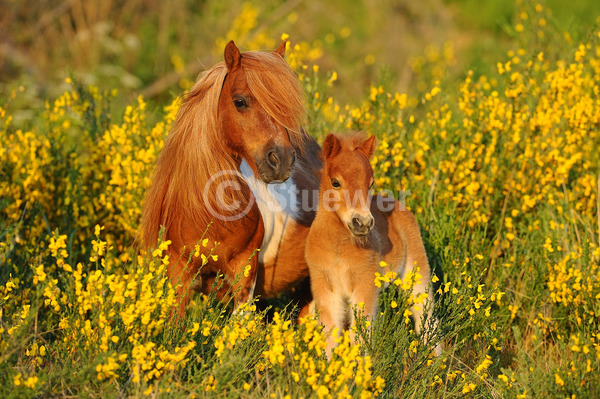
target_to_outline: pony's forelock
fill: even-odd
[[[249,88],[260,104],[272,118],[288,130],[292,146],[301,147],[307,134],[300,129],[305,121],[304,91],[297,76],[279,54],[257,51],[244,53],[242,57],[242,63]]]

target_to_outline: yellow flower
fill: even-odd
[[[44,266],[42,265],[40,265],[35,269],[34,284],[45,281],[47,275],[46,274],[44,271]]]
[[[562,387],[565,384],[563,379],[562,379],[558,373],[555,373],[555,383],[558,385]]]
[[[471,392],[476,388],[476,385],[473,383],[469,383],[464,385],[462,392],[464,394]]]

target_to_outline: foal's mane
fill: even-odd
[[[146,196],[140,229],[142,242],[145,247],[155,246],[161,225],[165,227],[168,239],[170,230],[180,236],[183,225],[187,225],[201,233],[214,217],[206,206],[216,207],[215,185],[211,185],[207,198],[210,203],[206,204],[203,195],[206,183],[221,171],[237,171],[240,160],[225,147],[225,133],[219,130],[218,106],[222,88],[228,72],[225,62],[219,62],[200,77],[190,91],[183,96],[181,106],[157,162],[152,183]],[[272,118],[288,130],[291,144],[301,152],[307,134],[300,128],[305,119],[304,92],[296,75],[279,54],[256,51],[242,54],[241,65],[251,91],[260,105]],[[242,208],[248,201],[248,190],[231,192],[231,200],[241,201]],[[239,179],[228,173],[227,178]]]

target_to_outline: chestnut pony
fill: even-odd
[[[329,134],[323,144],[324,163],[320,185],[318,211],[309,233],[306,245],[306,258],[309,266],[311,289],[314,300],[312,310],[316,307],[320,320],[329,331],[336,327],[347,330],[354,322],[353,306],[363,305],[365,314],[372,321],[377,315],[377,300],[381,288],[375,285],[375,273],[395,272],[403,278],[417,267],[422,278],[416,281],[413,291],[414,296],[423,295],[427,298],[429,312],[428,318],[436,327],[437,323],[432,315],[433,299],[432,289],[426,294],[430,279],[430,271],[427,257],[418,225],[413,215],[394,199],[370,195],[369,190],[373,182],[373,171],[369,161],[374,151],[376,143],[375,135],[368,138],[358,133],[344,138]],[[423,324],[424,306],[414,304],[411,309],[415,320],[415,332],[420,333]],[[328,343],[328,353],[333,349],[334,337],[330,336]],[[438,356],[441,352],[441,344],[434,349]]]
[[[284,60],[285,42],[272,52],[255,51],[242,54],[231,40],[224,50],[224,60],[205,72],[185,96],[157,162],[152,183],[146,196],[141,223],[141,238],[144,248],[156,246],[161,226],[165,229],[165,240],[170,240],[168,274],[177,289],[180,301],[178,314],[181,318],[190,299],[190,290],[209,292],[217,275],[222,273],[227,288],[232,288],[235,309],[255,295],[270,297],[295,287],[309,275],[304,256],[305,239],[314,216],[311,198],[299,199],[299,192],[317,190],[320,167],[319,146],[301,127],[305,117],[303,90],[297,77]],[[195,248],[205,232],[211,243],[218,242],[214,253],[218,257],[202,267],[201,257],[194,256]],[[257,256],[253,256],[256,249],[261,249]]]

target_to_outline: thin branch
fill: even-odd
[[[197,60],[190,63],[180,72],[174,71],[159,78],[141,91],[142,96],[145,98],[150,98],[159,95],[172,85],[178,82],[182,77],[189,76],[196,76],[205,68],[204,63]]]

